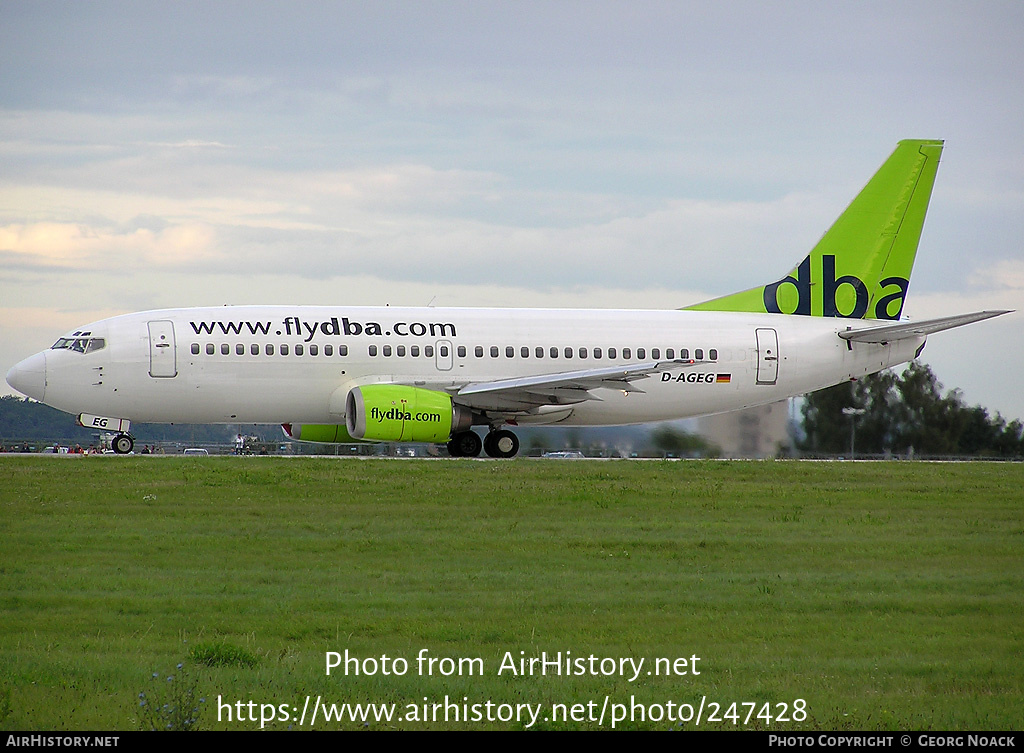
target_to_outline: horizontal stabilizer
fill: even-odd
[[[1010,312],[1009,310],[993,310],[918,321],[886,325],[861,329],[851,329],[838,333],[840,337],[848,341],[874,343],[886,343],[908,338],[924,336],[995,317]]]

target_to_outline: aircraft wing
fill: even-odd
[[[651,375],[671,369],[685,368],[710,363],[703,361],[677,359],[669,361],[651,361],[626,365],[546,374],[467,384],[453,392],[453,399],[467,406],[487,410],[528,410],[546,405],[566,405],[601,399],[590,392],[595,389],[606,388],[629,392],[644,392],[632,383],[647,378]]]
[[[848,341],[874,343],[886,343],[907,338],[924,336],[991,318],[1010,312],[1009,310],[992,310],[919,321],[890,324],[860,329],[851,329],[837,333],[840,337]]]

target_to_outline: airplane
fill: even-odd
[[[335,443],[395,441],[446,444],[450,456],[510,458],[519,452],[519,439],[509,427],[528,425],[620,425],[679,419],[745,408],[801,395],[909,361],[920,355],[928,335],[1009,312],[986,311],[919,321],[900,320],[943,145],[939,140],[904,140],[805,258],[786,275],[771,283],[676,310],[605,310],[318,306],[244,306],[167,309],[118,316],[82,326],[59,338],[53,346],[18,363],[7,374],[7,382],[20,393],[77,416],[78,424],[117,433],[111,445],[116,453],[132,452],[131,422],[276,423],[294,440]],[[483,440],[473,426],[488,427]]]

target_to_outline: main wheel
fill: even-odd
[[[520,446],[518,438],[513,432],[506,430],[491,431],[484,440],[484,449],[488,456],[496,458],[510,458],[515,456],[518,452]]]
[[[465,431],[455,434],[447,444],[447,446],[450,456],[455,457],[474,457],[478,456],[481,450],[482,444],[481,440],[477,434],[471,431]]]
[[[112,448],[116,454],[127,454],[133,451],[134,441],[130,435],[124,434],[119,434],[112,440]]]

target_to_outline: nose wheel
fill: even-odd
[[[513,432],[506,430],[497,430],[489,432],[483,442],[483,448],[487,455],[494,458],[512,458],[518,453],[520,445],[518,438]]]
[[[111,444],[112,448],[116,454],[128,454],[132,452],[134,445],[134,440],[131,435],[122,433],[115,436]]]

